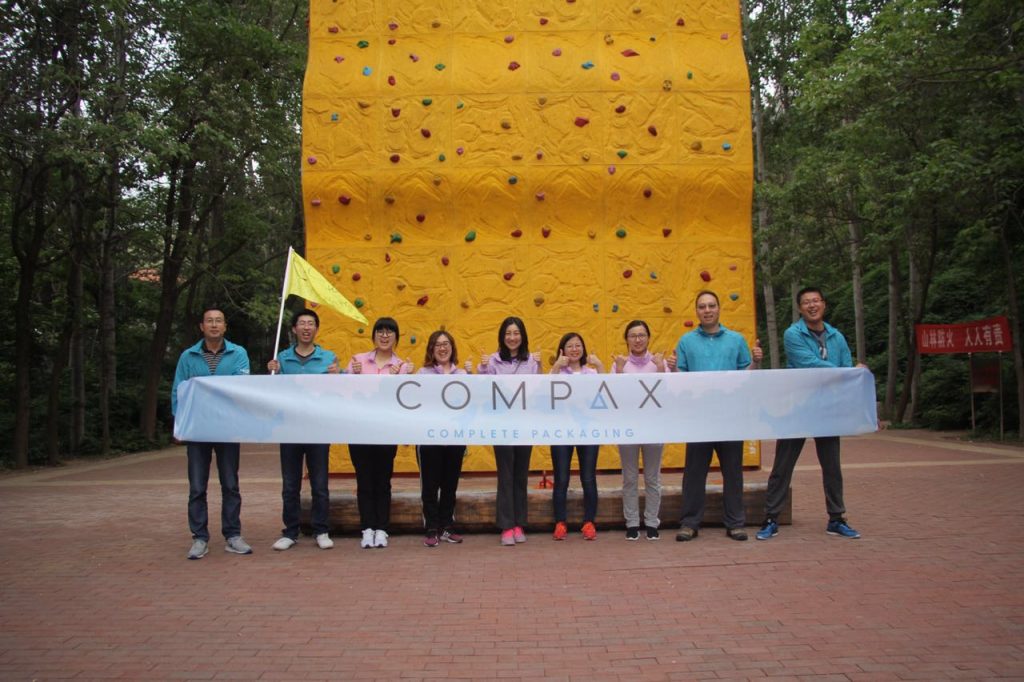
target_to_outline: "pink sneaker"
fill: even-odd
[[[502,531],[501,535],[500,542],[502,546],[515,546],[515,537],[513,529],[507,529]]]
[[[524,529],[521,527],[517,526],[512,529],[515,543],[522,543],[526,542],[527,538]]]

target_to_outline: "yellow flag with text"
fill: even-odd
[[[288,282],[286,293],[295,295],[318,304],[325,305],[348,317],[364,323],[369,323],[366,319],[351,302],[346,299],[328,280],[303,258],[292,250],[289,255]]]

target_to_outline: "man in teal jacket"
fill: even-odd
[[[240,519],[241,501],[238,478],[240,458],[239,443],[188,442],[187,447],[188,477],[189,483],[188,519],[193,541],[187,559],[198,560],[207,554],[209,542],[207,492],[212,456],[216,454],[222,497],[221,523],[227,552],[239,554],[252,554],[252,548],[242,539]],[[177,391],[180,383],[195,377],[249,374],[249,359],[245,349],[224,339],[227,325],[223,311],[216,307],[208,307],[203,311],[199,328],[204,336],[199,342],[185,350],[179,358],[172,388],[172,415],[177,412]]]
[[[852,356],[846,340],[838,330],[824,321],[827,304],[821,290],[815,287],[806,287],[798,292],[796,299],[801,317],[787,329],[783,336],[788,368],[853,367]],[[826,505],[829,518],[826,528],[828,534],[851,539],[859,538],[860,534],[846,523],[842,473],[840,462],[840,441],[838,436],[815,437],[816,452],[821,466]],[[765,521],[756,536],[758,540],[767,540],[778,533],[778,517],[789,491],[793,472],[806,438],[794,438],[777,440],[775,458],[767,487]]]

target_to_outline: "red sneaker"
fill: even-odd
[[[596,528],[593,523],[588,521],[582,525],[582,535],[585,540],[596,540],[597,534]]]
[[[563,522],[557,522],[553,534],[553,539],[557,541],[565,540],[567,536],[567,525]]]

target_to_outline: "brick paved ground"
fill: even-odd
[[[827,536],[819,472],[812,451],[806,451],[794,480],[794,523],[769,542],[733,543],[719,527],[705,530],[696,542],[625,542],[620,531],[602,533],[594,544],[574,538],[557,544],[537,533],[524,546],[501,548],[494,534],[470,536],[462,546],[422,547],[419,536],[397,536],[387,550],[360,550],[354,533],[342,537],[333,551],[319,551],[307,537],[285,554],[269,550],[280,527],[277,462],[274,448],[242,448],[243,529],[256,554],[244,557],[226,554],[217,540],[203,561],[187,561],[185,462],[182,448],[0,478],[0,679],[342,679],[541,678],[598,680],[787,679],[859,680],[1024,678],[1024,531],[1021,522],[1024,449],[970,444],[923,432],[887,432],[843,442],[850,520],[865,536],[856,542]],[[211,495],[211,519],[219,519],[219,495]],[[337,490],[355,485],[351,480],[331,480]]]

